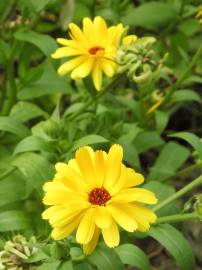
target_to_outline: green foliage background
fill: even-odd
[[[87,269],[110,270],[126,269],[128,265],[144,270],[154,269],[172,269],[160,260],[164,258],[160,253],[158,263],[148,257],[147,243],[153,243],[152,238],[163,246],[171,255],[182,270],[200,269],[201,257],[193,243],[193,237],[187,237],[190,232],[189,225],[163,223],[155,226],[147,234],[122,235],[122,244],[115,250],[108,249],[101,243],[91,256],[84,258],[81,250],[73,238],[56,243],[49,238],[50,226],[40,218],[44,207],[41,202],[43,196],[42,185],[54,176],[54,164],[59,161],[67,161],[78,147],[91,144],[95,149],[102,148],[107,150],[112,143],[119,143],[124,147],[124,162],[144,174],[147,180],[145,186],[156,193],[160,203],[191,181],[201,173],[202,155],[202,109],[201,105],[202,75],[202,27],[195,17],[200,1],[182,0],[153,1],[107,0],[63,0],[0,0],[0,9],[0,144],[0,249],[2,249],[6,240],[19,232],[27,236],[36,235],[38,242],[38,253],[25,262],[24,269],[30,269],[29,264],[34,262],[35,269],[44,270],[73,270]],[[110,25],[121,22],[129,27],[129,33],[134,33],[141,37],[154,36],[157,41],[154,48],[156,54],[160,59],[167,52],[166,66],[162,68],[159,79],[151,83],[146,92],[140,93],[138,85],[124,78],[111,85],[110,80],[105,79],[108,91],[98,95],[92,91],[91,80],[74,82],[68,76],[59,77],[56,71],[60,63],[49,56],[57,47],[55,37],[67,37],[67,26],[70,21],[80,24],[85,15],[92,18],[96,15],[103,16]],[[194,194],[190,193],[182,200],[177,200],[156,212],[159,217],[183,213],[184,203]],[[162,104],[150,114],[145,113],[155,102],[153,94],[157,89],[164,97]],[[171,268],[175,269],[174,261]],[[165,67],[167,73],[162,72]],[[157,265],[153,269],[151,265]]]

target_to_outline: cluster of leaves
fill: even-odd
[[[47,223],[41,220],[42,204],[42,185],[54,176],[54,164],[58,161],[68,161],[78,147],[91,144],[94,148],[108,149],[112,143],[119,143],[124,147],[124,162],[144,174],[148,180],[145,186],[155,192],[160,203],[175,192],[176,187],[182,187],[186,181],[190,181],[201,172],[202,157],[201,126],[201,97],[199,92],[202,82],[201,42],[202,34],[202,27],[195,18],[197,7],[200,1],[181,0],[165,1],[77,0],[28,0],[8,1],[0,0],[0,84],[1,88],[0,99],[0,226],[1,239],[0,244],[2,250],[6,240],[15,232],[20,232],[26,235],[35,235],[38,239],[38,252],[25,263],[37,263],[38,270],[59,269],[99,269],[120,270],[129,265],[145,270],[151,269],[148,257],[138,245],[129,244],[140,238],[150,237],[161,243],[174,258],[182,270],[195,270],[195,261],[193,251],[188,242],[180,231],[182,227],[176,227],[166,224],[155,225],[147,234],[127,235],[122,235],[122,244],[114,250],[108,249],[101,244],[91,256],[85,258],[73,238],[58,243],[52,242],[49,238],[50,229]],[[130,26],[130,32],[142,36],[155,36],[157,42],[153,49],[159,58],[168,53],[167,61],[158,78],[142,88],[133,82],[118,76],[112,85],[106,78],[107,91],[98,95],[93,91],[90,80],[73,82],[69,77],[58,77],[56,70],[60,63],[49,57],[57,47],[54,37],[65,36],[68,23],[72,20],[79,24],[84,16],[93,17],[100,14],[111,24],[119,22]],[[183,212],[183,203],[175,201],[157,212],[159,217]],[[151,113],[147,112],[158,100],[154,94],[161,93],[162,102]]]

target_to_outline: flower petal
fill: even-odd
[[[126,231],[133,232],[137,229],[138,226],[135,220],[129,215],[128,214],[125,210],[126,206],[125,208],[124,205],[114,204],[108,204],[106,208],[111,214],[113,218],[122,228],[126,230]]]
[[[85,255],[87,255],[91,254],[94,250],[96,246],[99,239],[100,233],[100,229],[96,227],[92,238],[91,241],[87,244],[83,245],[83,250]]]
[[[134,202],[140,202],[148,204],[156,204],[157,202],[157,198],[156,198],[154,193],[146,189],[140,188],[130,188],[122,190],[116,194],[112,197],[111,202],[123,203]]]
[[[92,77],[94,85],[97,91],[100,91],[102,84],[102,71],[98,58],[94,64],[92,72]]]
[[[93,67],[94,60],[93,57],[88,57],[90,58],[87,58],[85,62],[84,62],[73,70],[71,74],[71,78],[75,80],[76,79],[84,78],[89,75],[89,74],[91,71]]]
[[[91,209],[87,210],[85,214],[80,223],[76,233],[76,238],[77,242],[81,243],[82,244],[86,244],[90,242],[93,236],[95,231],[95,226],[94,217],[95,209],[93,208],[89,208]]]
[[[95,179],[93,163],[91,155],[89,151],[88,147],[81,147],[83,148],[79,148],[76,152],[76,160],[81,171],[83,175],[88,186],[93,188],[96,186],[96,182]]]
[[[60,47],[62,48],[58,48],[51,56],[52,58],[57,59],[65,57],[73,56],[78,55],[82,54],[81,53],[78,49],[76,49],[69,47]]]
[[[107,208],[108,207],[102,206],[98,206],[97,208],[96,206],[95,213],[95,222],[98,227],[102,229],[103,228],[107,228],[111,225],[112,219],[110,214]]]
[[[101,61],[101,65],[102,69],[104,72],[106,76],[111,77],[115,74],[116,66],[116,65],[112,60],[104,59]]]
[[[108,228],[103,228],[102,230],[102,234],[105,242],[107,246],[110,246],[108,247],[113,248],[119,245],[120,239],[120,237],[118,227],[114,221],[112,221],[111,226]]]
[[[105,153],[103,151],[99,150],[95,152],[94,160],[94,164],[96,180],[96,185],[97,187],[101,187],[103,184],[105,176],[106,165],[105,158]]]
[[[86,56],[79,56],[77,57],[76,57],[66,62],[59,67],[58,72],[59,75],[62,76],[66,74],[75,68],[80,65],[85,61],[86,61]]]
[[[89,47],[89,45],[88,41],[85,36],[81,29],[75,24],[74,23],[70,23],[69,26],[69,28],[71,32],[71,36],[83,46],[87,48]]]
[[[127,178],[124,185],[125,188],[130,187],[136,186],[142,184],[144,181],[144,176],[142,174],[138,173],[137,173],[132,169],[131,168],[127,168]]]
[[[116,181],[120,175],[121,171],[122,160],[123,156],[123,150],[121,146],[116,144],[114,144],[110,149],[108,154],[107,161],[106,170],[106,174],[105,179],[104,186],[110,193],[110,190],[114,185]]]

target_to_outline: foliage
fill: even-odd
[[[153,264],[157,269],[175,269],[176,264],[183,270],[196,270],[194,248],[188,239],[189,223],[173,223],[192,218],[198,218],[201,213],[201,201],[200,196],[196,200],[191,190],[202,184],[201,178],[196,178],[201,174],[202,154],[201,104],[202,66],[201,58],[202,52],[201,40],[202,36],[202,26],[195,17],[201,1],[181,0],[166,1],[94,0],[20,0],[14,1],[0,0],[0,7],[0,269],[4,269],[1,254],[6,242],[16,234],[20,233],[28,237],[35,235],[37,251],[27,259],[23,259],[24,269],[53,270],[62,270],[125,269],[129,266],[144,270],[152,269]],[[73,235],[63,241],[54,242],[49,236],[51,228],[41,217],[44,207],[42,203],[43,192],[42,187],[45,182],[53,178],[55,172],[54,165],[58,161],[67,162],[79,146],[90,145],[95,149],[107,150],[114,142],[123,145],[125,164],[144,174],[146,179],[145,187],[153,191],[160,200],[154,208],[160,220],[146,233],[121,234],[121,245],[114,249],[109,249],[101,242],[92,255],[85,257]],[[90,78],[74,81],[68,75],[63,77],[58,76],[57,69],[63,61],[51,59],[51,55],[58,46],[54,38],[66,37],[68,23],[72,21],[80,25],[83,17],[88,16],[92,18],[97,15],[103,16],[109,25],[114,25],[120,22],[128,26],[128,33],[139,36],[138,43],[126,49],[122,46],[117,59],[121,67],[113,78],[104,78],[104,89],[97,93],[94,89]],[[172,267],[164,265],[159,254],[158,264],[150,255],[149,244],[155,242],[156,251],[160,245],[173,257]],[[201,257],[197,257],[197,264],[202,263]],[[122,53],[129,58],[122,61]],[[173,218],[166,220],[167,216],[173,216]],[[130,67],[126,66],[131,58]],[[187,197],[179,198],[186,193]]]

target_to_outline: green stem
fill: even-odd
[[[188,192],[194,188],[200,185],[202,185],[202,175],[200,176],[184,187],[166,199],[154,207],[153,210],[154,211],[156,212],[157,211],[169,204],[175,200]]]
[[[96,103],[100,97],[104,95],[105,92],[109,91],[117,86],[123,78],[123,75],[119,75],[115,77],[113,81],[106,86],[103,90],[97,93],[97,95],[95,95],[95,99],[91,99],[86,102],[80,109],[80,110],[77,111],[69,117],[68,116],[68,120],[72,121],[73,120],[84,111],[91,106],[94,102]]]
[[[198,214],[194,212],[193,213],[179,214],[172,215],[168,216],[160,217],[158,218],[155,224],[166,223],[176,222],[180,222],[192,219],[196,219],[199,218]]]
[[[192,59],[190,63],[183,73],[179,78],[175,84],[173,85],[171,89],[167,94],[161,105],[167,103],[167,102],[175,91],[176,91],[179,86],[187,76],[198,60],[200,56],[202,53],[202,46],[200,47],[199,47]]]

